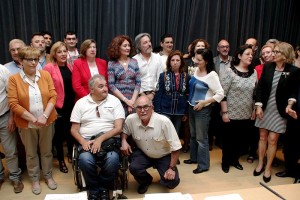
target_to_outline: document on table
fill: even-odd
[[[159,200],[193,200],[192,196],[189,194],[183,194],[179,192],[177,193],[161,193],[147,194],[145,195],[144,200],[154,200],[152,199]]]
[[[87,200],[87,192],[85,191],[83,192],[82,192],[71,194],[48,194],[46,195],[44,200]]]
[[[238,194],[230,194],[226,195],[214,196],[207,197],[203,200],[243,200],[241,196]]]

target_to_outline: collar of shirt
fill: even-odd
[[[20,74],[23,80],[24,82],[27,76],[26,75],[26,73],[25,75],[23,68],[21,71],[20,69]],[[41,78],[40,72],[37,70],[36,71],[35,77],[38,77],[38,79]]]
[[[90,103],[95,104],[100,106],[101,105],[105,102],[107,101],[108,95],[107,98],[105,98],[102,102],[101,100],[100,104],[97,104],[92,98],[91,94],[89,94],[87,99]]]
[[[224,62],[220,56],[219,55],[220,63],[228,64],[230,61],[230,57],[228,55],[228,59],[225,61]]]
[[[141,120],[139,119],[138,123],[136,124],[139,126],[145,127],[149,127],[154,128],[154,122],[153,118],[155,117],[153,117],[155,113],[154,112],[153,110],[149,123],[145,126],[143,125]]]

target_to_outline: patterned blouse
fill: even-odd
[[[109,61],[108,64],[108,74],[109,90],[112,92],[119,90],[127,99],[131,99],[134,92],[135,91],[139,92],[141,86],[141,82],[139,69],[138,64],[136,60],[132,58],[130,58],[130,60],[128,64],[128,68],[126,71],[124,68],[118,61]]]
[[[257,73],[254,69],[254,73],[250,74],[247,72],[244,73],[239,71],[233,66],[232,66],[224,71],[224,74],[221,78],[221,84],[224,90],[224,94],[226,98],[228,110],[228,114],[230,119],[241,120],[246,119],[250,119],[252,114],[254,102],[253,97],[257,81]]]

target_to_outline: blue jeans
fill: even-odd
[[[113,151],[109,152],[104,156],[102,161],[98,165],[97,162],[98,159],[96,155],[91,153],[92,152],[83,151],[79,156],[79,161],[78,159],[79,167],[82,172],[88,188],[90,194],[97,195],[98,195],[101,190],[106,189],[110,189],[112,188],[115,177],[117,175],[119,166],[119,156],[117,152]],[[98,167],[102,168],[101,169],[99,173],[98,172]],[[83,147],[79,146],[79,150],[83,149],[81,148]]]
[[[180,130],[182,121],[183,115],[170,115],[162,113],[162,115],[163,115],[169,118],[174,126],[177,133],[179,135]]]
[[[193,161],[197,161],[198,165],[198,168],[205,170],[208,170],[210,166],[209,146],[208,137],[208,130],[210,118],[211,110],[211,106],[204,107],[202,110],[198,111],[193,110],[193,106],[189,106],[189,121],[191,138],[190,139],[190,159]]]

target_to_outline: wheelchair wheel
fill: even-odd
[[[72,165],[74,181],[75,184],[80,191],[84,189],[85,187],[85,183],[81,170],[79,168],[78,163],[79,153],[76,145],[74,145],[73,150],[72,161]]]

